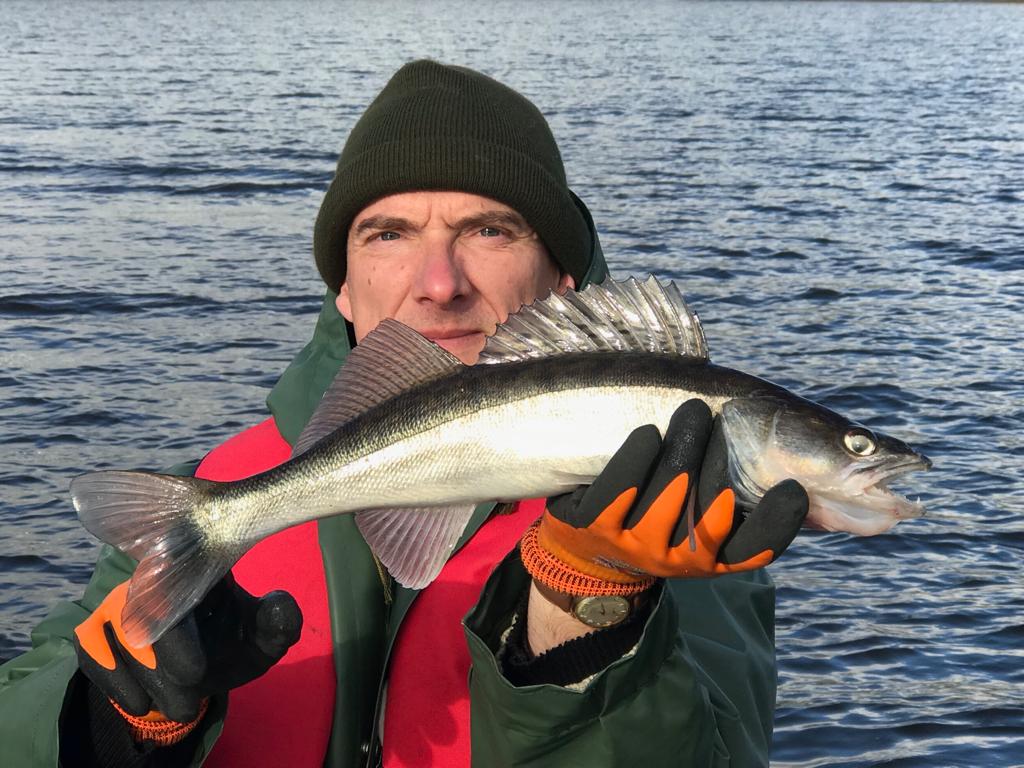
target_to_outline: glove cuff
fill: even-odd
[[[130,733],[136,742],[147,741],[155,742],[159,746],[169,746],[179,742],[195,729],[204,716],[208,708],[209,700],[205,697],[201,702],[199,712],[195,719],[187,723],[182,723],[168,719],[163,715],[155,710],[141,717],[132,715],[123,710],[112,698],[110,702],[114,709],[124,718],[128,725]]]
[[[523,566],[533,579],[555,591],[576,596],[631,596],[649,589],[657,579],[652,576],[636,576],[608,569],[615,580],[605,579],[584,573],[553,554],[540,544],[538,538],[539,521],[531,526],[522,537],[520,551]]]

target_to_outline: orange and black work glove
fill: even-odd
[[[592,485],[548,500],[547,511],[523,538],[521,550],[524,565],[534,579],[558,592],[579,595],[630,595],[648,588],[657,577],[704,577],[759,568],[777,559],[793,540],[808,512],[808,495],[795,480],[787,480],[770,489],[747,517],[738,509],[728,479],[727,450],[720,424],[713,421],[708,405],[699,400],[689,400],[674,413],[663,441],[657,428],[648,424],[633,431]],[[698,494],[691,493],[699,481]]]
[[[124,716],[137,740],[148,739],[167,744],[184,737],[204,712],[207,698],[240,686],[268,671],[299,638],[303,617],[292,595],[278,590],[257,599],[237,585],[230,574],[219,582],[199,606],[152,645],[137,648],[127,645],[120,620],[128,588],[127,582],[116,587],[87,619],[75,629],[74,641],[81,671]]]

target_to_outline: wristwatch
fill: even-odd
[[[538,591],[550,602],[588,626],[596,628],[607,628],[620,624],[631,616],[647,599],[647,591],[631,596],[576,596],[558,592],[534,580]]]
[[[573,597],[570,611],[576,618],[589,626],[599,628],[614,626],[626,620],[631,614],[633,610],[633,605],[630,599],[622,596],[585,596],[583,597]]]

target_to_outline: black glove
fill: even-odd
[[[591,579],[618,585],[622,592],[649,582],[651,577],[704,577],[762,567],[777,558],[793,540],[808,512],[808,495],[795,480],[787,480],[770,489],[747,517],[736,508],[729,484],[727,448],[720,422],[715,422],[706,403],[691,399],[675,411],[663,441],[654,425],[641,426],[630,435],[592,485],[550,500],[538,528],[523,538],[523,562],[535,579],[556,590],[587,594],[582,582]],[[691,526],[685,513],[695,483],[699,488]]]
[[[240,686],[267,672],[299,638],[303,616],[291,594],[277,590],[257,599],[237,585],[230,574],[220,581],[193,611],[151,646],[130,649],[125,643],[120,621],[127,591],[127,582],[116,587],[87,620],[76,628],[74,641],[81,670],[98,689],[130,715],[141,716],[156,710],[170,720],[185,723],[197,719],[203,699]]]

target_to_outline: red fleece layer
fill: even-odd
[[[283,531],[257,544],[232,569],[239,584],[257,596],[278,588],[289,591],[304,613],[301,637],[278,664],[263,676],[231,692],[224,730],[204,766],[222,768],[244,765],[248,768],[318,768],[322,766],[330,738],[335,692],[328,595],[315,522]],[[446,565],[437,579],[419,595],[402,624],[392,656],[385,718],[384,761],[386,768],[410,766],[469,766],[471,757],[469,697],[467,683],[470,660],[460,621],[476,601],[496,564],[515,547],[527,527],[543,513],[544,500],[521,501],[511,514],[492,517]],[[195,476],[213,480],[237,480],[269,469],[289,459],[291,448],[279,434],[271,418],[216,447],[200,464]]]
[[[284,531],[260,542],[235,565],[233,572],[239,584],[253,594],[262,595],[271,590],[284,589],[294,596],[303,614],[303,626],[299,641],[264,675],[230,693],[228,713],[222,734],[204,765],[225,768],[244,765],[248,768],[278,768],[285,766],[318,768],[323,765],[331,730],[335,687],[329,612],[324,572],[315,523],[307,523]],[[278,432],[271,418],[225,442],[205,457],[195,475],[212,480],[237,480],[267,470],[289,459],[291,448]]]
[[[468,678],[470,659],[461,621],[478,599],[485,581],[499,562],[515,547],[525,530],[543,513],[545,503],[542,499],[520,502],[511,514],[492,517],[455,556],[450,559],[436,580],[422,592],[410,609],[400,629],[392,657],[388,688],[383,744],[385,768],[421,768],[425,766],[471,766],[471,753]]]

